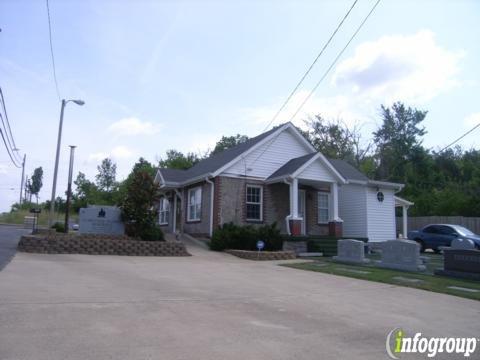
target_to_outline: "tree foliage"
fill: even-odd
[[[108,192],[112,190],[116,185],[116,164],[109,158],[105,158],[99,166],[97,166],[98,173],[96,176],[96,184],[98,188],[102,191]]]
[[[43,185],[43,171],[42,167],[37,167],[39,168],[35,168],[33,173],[30,179],[27,184],[27,189],[29,193],[36,196],[37,201],[38,203],[38,195]]]
[[[200,161],[202,157],[196,154],[191,152],[184,154],[182,152],[172,149],[171,149],[166,152],[166,158],[164,159],[161,158],[159,162],[159,167],[163,168],[180,169],[184,169],[182,170],[188,169]]]
[[[248,140],[248,137],[245,135],[236,134],[238,135],[230,136],[222,136],[222,138],[217,142],[215,147],[211,153],[211,155],[214,155],[231,148]]]
[[[158,214],[157,206],[159,199],[159,188],[151,175],[148,171],[140,169],[132,173],[131,179],[127,186],[125,197],[120,205],[123,218],[127,225],[127,232],[130,236],[139,237],[145,240],[161,240],[160,238],[155,239],[157,233],[162,239],[164,235],[160,236],[161,231],[156,226],[156,222]]]

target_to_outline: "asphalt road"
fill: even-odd
[[[190,245],[189,250],[195,256],[182,258],[128,257],[74,255],[47,255],[18,253],[0,274],[0,360],[64,360],[113,359],[117,360],[176,359],[208,360],[321,359],[387,359],[385,344],[387,332],[400,326],[409,335],[419,331],[425,336],[478,336],[480,332],[480,302],[408,288],[286,268],[273,263],[243,260],[224,254],[213,253]],[[400,356],[405,359],[428,358],[424,356]],[[470,359],[479,359],[478,350]],[[453,358],[438,356],[434,359]]]
[[[26,234],[30,232],[28,229],[24,229],[21,227],[12,226],[8,225],[0,225],[0,272],[11,260],[16,252],[17,244],[22,234]]]

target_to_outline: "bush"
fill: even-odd
[[[57,230],[56,231],[56,232],[63,233],[67,232],[65,231],[65,227],[63,223],[57,222],[50,228]]]
[[[265,245],[263,250],[270,251],[277,251],[282,249],[283,241],[280,232],[276,224],[259,226],[255,227],[250,225],[243,226],[239,226],[232,223],[227,223],[214,231],[210,243],[211,250],[220,251],[227,249],[244,250],[257,250],[256,244],[258,240],[264,241]]]
[[[158,226],[151,226],[153,227],[148,227],[143,229],[140,234],[140,238],[143,240],[148,241],[164,241],[164,234],[160,227]]]

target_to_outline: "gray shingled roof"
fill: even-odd
[[[199,162],[191,168],[187,170],[179,170],[163,168],[159,169],[163,177],[166,182],[181,182],[190,179],[196,178],[214,172],[234,159],[264,139],[277,130],[280,126],[274,128],[232,148],[226,150],[211,156]]]
[[[230,162],[277,130],[283,124],[246,141],[234,147],[217,154],[211,156],[201,161],[191,168],[187,170],[183,170],[163,168],[159,169],[164,179],[167,183],[178,183],[206,175],[213,172]],[[357,169],[345,161],[337,159],[327,159],[332,165],[345,179],[349,180],[368,181],[369,179]],[[315,152],[296,158],[292,159],[273,173],[269,179],[292,174],[301,166],[316,154]]]
[[[332,159],[328,158],[328,160],[332,165],[345,179],[349,180],[368,181],[368,177],[347,162],[343,160],[337,159]]]
[[[314,152],[297,158],[292,159],[273,173],[274,174],[270,175],[268,179],[272,179],[293,174],[294,172],[314,156],[318,153]]]

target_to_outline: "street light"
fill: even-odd
[[[73,102],[81,107],[86,103],[82,100],[67,100],[63,99],[61,105],[60,119],[58,135],[57,141],[56,158],[55,162],[53,182],[51,199],[50,208],[49,219],[48,224],[50,229],[53,223],[53,219],[55,199],[56,187],[58,168],[60,148],[63,122],[64,110],[65,107],[68,102]]]

